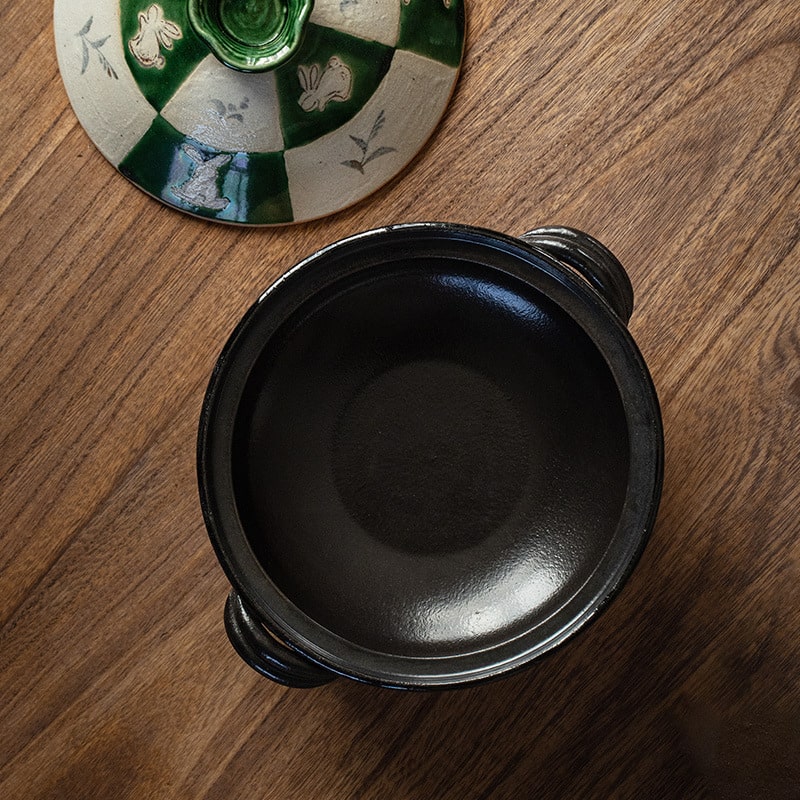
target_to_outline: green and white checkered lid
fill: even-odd
[[[428,139],[444,113],[458,76],[464,46],[464,0],[159,0],[55,0],[55,27],[59,66],[70,100],[83,127],[106,158],[136,185],[167,204],[185,212],[223,222],[264,225],[304,221],[336,212],[377,190],[408,164]]]

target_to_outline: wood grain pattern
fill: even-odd
[[[768,798],[800,798],[800,446],[800,2],[788,0],[470,2],[466,63],[451,109],[430,144],[411,168],[376,195],[345,212],[316,223],[271,230],[226,229],[182,216],[146,198],[105,163],[75,121],[57,74],[48,4],[10,0],[0,10],[0,132],[5,145],[0,174],[0,512],[0,798],[363,800],[374,798]],[[239,661],[225,640],[220,616],[227,586],[205,535],[195,491],[194,436],[203,390],[218,350],[241,313],[272,280],[322,244],[379,224],[424,219],[453,220],[515,233],[549,222],[582,227],[612,246],[630,272],[638,300],[631,327],[648,361],[662,400],[667,442],[666,483],[657,530],[635,574],[615,604],[585,635],[532,668],[507,680],[457,693],[401,694],[340,681],[311,692],[286,690],[261,679]]]

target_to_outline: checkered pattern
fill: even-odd
[[[178,27],[182,35],[161,51],[165,63],[161,68],[141,63],[130,44],[139,30],[139,16],[153,4],[148,0],[95,0],[116,5],[118,29],[102,45],[117,65],[118,78],[110,81],[82,73],[83,83],[67,72],[75,67],[60,58],[63,75],[80,120],[100,148],[132,182],[166,203],[193,214],[223,221],[253,224],[278,224],[314,218],[342,208],[369,194],[395,175],[416,153],[433,130],[445,108],[456,79],[462,51],[464,22],[461,0],[452,0],[449,8],[440,0],[317,0],[300,47],[291,60],[271,73],[243,74],[222,65],[195,34],[188,20],[185,0],[159,0],[162,16]],[[115,126],[115,119],[94,120],[86,112],[86,90],[97,84],[104,94],[92,101],[101,118],[115,84],[137,100],[136,136],[125,134],[112,148],[103,138],[103,126]],[[61,28],[77,24],[80,15],[61,13],[75,22],[59,22],[59,8],[71,0],[56,0],[56,23],[60,50],[74,44]],[[108,25],[108,13],[92,16]]]

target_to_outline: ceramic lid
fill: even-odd
[[[136,185],[167,204],[188,213],[224,222],[270,225],[304,221],[336,212],[377,190],[408,164],[436,128],[452,93],[461,63],[464,37],[463,0],[162,0],[55,0],[55,31],[60,71],[78,119],[104,156]]]

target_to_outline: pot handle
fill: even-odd
[[[238,654],[248,665],[261,674],[282,685],[297,688],[313,688],[330,682],[335,679],[336,675],[324,668],[315,664],[289,648],[270,635],[256,619],[253,610],[236,591],[232,590],[227,598],[224,615],[225,629],[231,643]]]
[[[634,302],[632,285],[628,276],[620,262],[608,248],[590,235],[578,230],[565,227],[552,226],[538,228],[525,233],[519,238],[526,243],[545,252],[578,272],[604,299],[626,325],[632,314]]]

